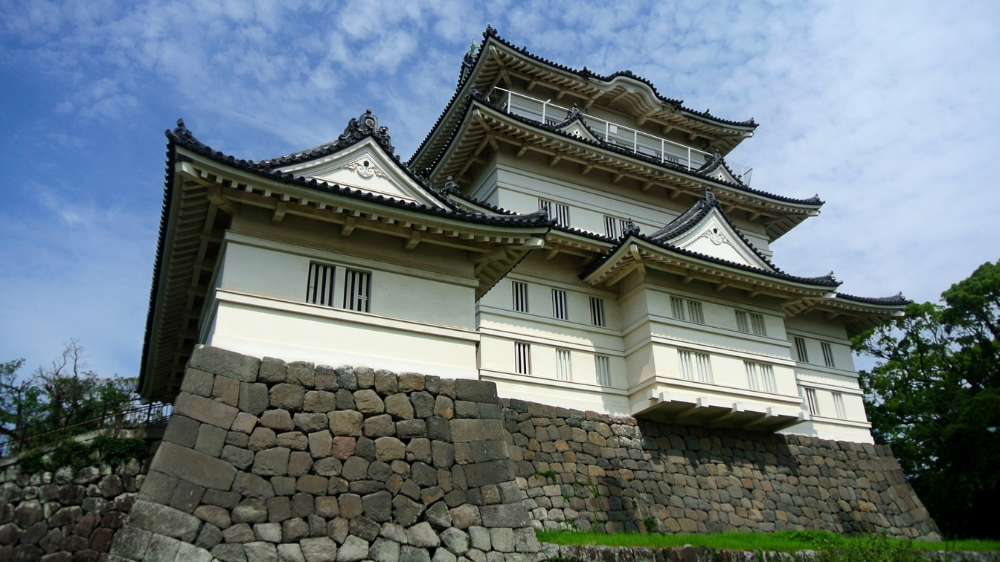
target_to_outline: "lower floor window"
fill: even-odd
[[[776,383],[772,366],[768,364],[758,363],[756,362],[744,361],[748,380],[748,385],[751,390],[760,391],[770,393],[776,393]]]
[[[530,344],[519,342],[514,342],[515,354],[515,372],[519,374],[531,374],[530,361]]]
[[[570,351],[565,349],[556,349],[557,369],[556,375],[558,380],[568,381],[571,380],[571,358]]]
[[[597,355],[595,357],[595,365],[598,384],[604,386],[611,386],[611,375],[610,360],[609,356]]]
[[[347,270],[345,277],[344,300],[344,308],[357,311],[370,312],[370,303],[371,273],[353,270]]]
[[[806,399],[807,407],[810,414],[816,416],[820,415],[816,391],[815,389],[808,388],[804,391]]]
[[[837,392],[832,393],[834,406],[835,408],[836,414],[839,419],[846,419],[847,417],[846,410],[844,402],[843,394]]]
[[[712,383],[712,374],[710,358],[708,354],[686,350],[678,350],[679,358],[682,379],[707,383]]]

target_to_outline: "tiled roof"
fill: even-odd
[[[904,297],[901,292],[896,295],[887,297],[861,297],[837,292],[836,298],[866,304],[882,306],[904,306],[909,304],[913,301]]]
[[[688,170],[686,166],[668,161],[661,162],[659,159],[606,142],[599,138],[595,141],[561,131],[564,123],[551,125],[512,113],[506,111],[484,99],[478,91],[474,90],[466,98],[466,105],[462,113],[468,114],[475,103],[504,114],[507,117],[527,125],[544,130],[568,139],[593,146],[641,161],[654,166],[690,175],[735,190],[790,204],[820,207],[825,203],[816,196],[806,199],[787,197],[751,188],[741,183],[735,183],[717,178],[699,170]],[[450,134],[446,143],[429,168],[435,168],[454,141],[461,126],[457,126]]]

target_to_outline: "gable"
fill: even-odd
[[[774,271],[772,267],[759,257],[743,238],[730,225],[721,214],[717,208],[713,208],[702,219],[699,223],[682,234],[666,242],[679,248],[739,264],[769,271]]]
[[[720,163],[714,171],[708,173],[709,176],[720,180],[740,185],[742,181],[729,172],[726,166],[725,166]]]
[[[576,119],[560,129],[564,133],[594,142],[599,142],[599,140],[582,124],[580,120]]]
[[[443,203],[401,169],[401,165],[387,155],[372,139],[369,138],[354,145],[322,158],[278,169],[283,172],[290,172],[298,176],[309,177],[328,182],[399,200],[435,207],[446,207]]]

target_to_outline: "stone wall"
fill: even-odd
[[[142,464],[136,459],[117,466],[99,465],[84,467],[75,474],[68,467],[57,471],[31,474],[22,473],[13,459],[4,459],[0,471],[0,561],[35,562],[95,562],[106,558],[114,536],[121,527],[135,500],[136,493],[143,481]]]
[[[545,406],[516,400],[503,400],[505,428],[510,434],[514,461],[534,520],[545,529],[574,528],[584,530],[645,532],[647,526],[661,532],[700,533],[818,529],[847,533],[866,531],[916,538],[939,539],[937,527],[913,491],[888,447],[823,440],[802,436],[721,430],[664,424]]]
[[[173,415],[127,524],[114,541],[111,560],[254,562],[258,561],[353,562],[370,559],[382,562],[535,562],[540,549],[514,473],[499,401],[492,383],[347,367],[333,368],[249,357],[201,345],[191,357]]]

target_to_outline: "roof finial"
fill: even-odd
[[[460,188],[458,184],[453,181],[453,176],[448,176],[445,184],[440,191],[443,195],[450,194],[456,194],[460,193]]]
[[[370,135],[373,138],[390,154],[394,153],[394,148],[391,143],[391,139],[387,127],[380,127],[378,123],[378,119],[369,107],[359,118],[352,118],[349,122],[344,132],[338,139],[338,145],[345,146],[357,142]]]
[[[178,118],[176,122],[177,128],[179,130],[186,130],[186,127],[183,119],[182,118]]]
[[[702,197],[703,200],[708,203],[714,203],[716,200],[712,186],[706,186],[705,191]]]
[[[493,25],[488,24],[484,33],[484,38],[491,36],[496,36],[497,32],[497,30],[496,29],[491,26]]]
[[[622,239],[640,234],[640,227],[637,226],[631,218],[628,218],[623,228],[621,234],[620,239]]]
[[[571,108],[567,111],[566,118],[568,120],[576,117],[580,115],[581,113],[576,103],[574,103]]]

